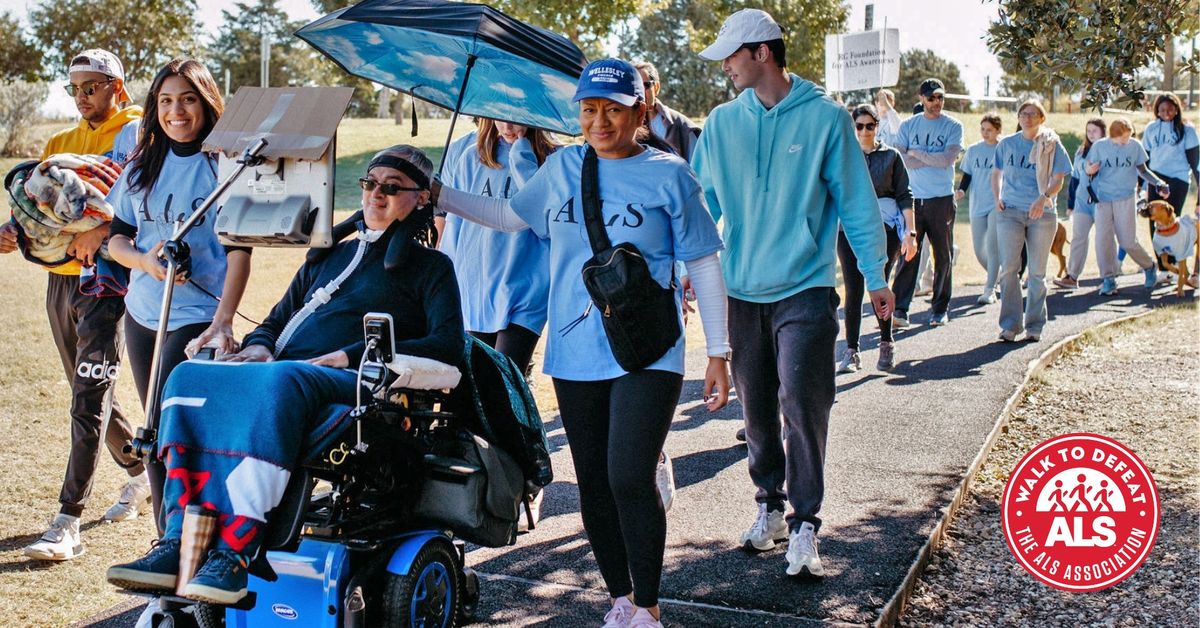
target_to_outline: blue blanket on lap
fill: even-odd
[[[354,403],[355,373],[296,361],[241,363],[187,361],[174,368],[164,387],[158,445],[160,453],[177,446],[224,456],[254,458],[290,470],[333,438],[349,422],[348,411]]]

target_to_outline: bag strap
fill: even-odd
[[[586,148],[582,166],[581,189],[584,219],[590,243],[594,254],[609,249],[612,245],[603,222],[598,180],[598,158],[593,148],[589,144]]]

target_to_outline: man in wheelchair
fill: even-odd
[[[108,581],[126,589],[164,593],[176,590],[185,508],[198,506],[217,514],[216,539],[199,568],[179,593],[189,599],[219,604],[235,604],[247,594],[247,570],[265,537],[267,514],[280,502],[291,475],[321,442],[327,443],[354,420],[349,411],[359,392],[356,369],[364,358],[363,315],[370,311],[392,316],[396,352],[458,366],[464,354],[465,339],[457,284],[450,259],[430,247],[435,238],[429,188],[432,163],[419,149],[399,144],[376,154],[362,179],[362,215],[356,236],[325,250],[313,250],[265,321],[244,339],[242,351],[211,361],[190,361],[176,368],[164,387],[157,452],[168,470],[163,503],[164,534],[146,555],[134,561],[109,567]]]

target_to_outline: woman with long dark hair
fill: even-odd
[[[179,58],[167,63],[155,76],[146,100],[141,136],[122,175],[110,194],[115,210],[109,247],[113,259],[132,270],[126,300],[125,336],[132,373],[143,407],[150,394],[157,395],[174,367],[186,359],[185,348],[191,341],[216,344],[222,352],[233,352],[237,346],[232,334],[232,319],[243,294],[250,269],[250,249],[222,247],[214,230],[215,214],[206,215],[184,238],[190,249],[190,264],[177,275],[166,336],[162,350],[159,390],[148,391],[156,331],[165,287],[166,263],[159,255],[165,241],[171,237],[177,222],[186,220],[217,186],[217,156],[202,152],[201,145],[225,108],[217,84],[207,69],[196,60]],[[161,462],[148,465],[155,513],[160,512],[163,471]]]
[[[1166,200],[1171,204],[1177,216],[1181,215],[1189,190],[1189,175],[1193,176],[1200,187],[1200,139],[1194,126],[1184,121],[1182,103],[1175,94],[1160,94],[1154,101],[1153,110],[1157,118],[1147,125],[1142,135],[1142,142],[1149,158],[1149,168],[1170,187],[1170,195]],[[1149,221],[1151,237],[1154,233],[1154,221]],[[1159,259],[1159,270],[1166,270]],[[1200,212],[1200,198],[1196,208]],[[1158,195],[1151,193],[1151,200]]]
[[[1066,276],[1053,279],[1055,286],[1072,290],[1078,287],[1078,280],[1085,265],[1089,247],[1089,239],[1095,219],[1095,201],[1087,190],[1091,183],[1091,178],[1086,172],[1086,163],[1093,144],[1107,136],[1107,123],[1101,118],[1092,118],[1086,123],[1084,139],[1075,155],[1068,190],[1067,215],[1072,227],[1071,245],[1068,258]],[[1115,259],[1111,264],[1115,267],[1117,263]]]
[[[899,151],[877,139],[877,133],[883,122],[873,105],[863,104],[852,109],[851,115],[855,125],[857,139],[867,161],[885,232],[887,257],[884,272],[885,277],[889,276],[898,257],[903,254],[906,261],[915,256],[917,249],[912,195],[907,171]],[[844,282],[846,300],[844,305],[846,349],[837,369],[837,373],[850,373],[860,369],[859,343],[865,282],[864,277],[858,267],[858,259],[843,231],[838,229],[837,252]],[[877,369],[884,371],[891,370],[896,362],[891,320],[876,316],[880,336]]]
[[[684,358],[683,335],[650,366],[628,371],[618,363],[601,321],[607,313],[594,308],[580,272],[593,256],[586,225],[582,179],[585,163],[596,161],[600,218],[611,242],[637,246],[656,283],[672,288],[675,316],[679,316],[681,295],[672,278],[675,261],[682,260],[688,268],[707,340],[709,357],[704,389],[710,411],[724,406],[728,397],[726,298],[717,252],[723,247],[694,173],[681,158],[637,143],[636,136],[646,117],[644,89],[638,70],[623,60],[607,59],[588,64],[575,91],[585,145],[564,147],[552,155],[532,179],[511,199],[486,198],[434,184],[434,198],[444,210],[501,230],[529,229],[550,244],[549,335],[544,370],[552,377],[577,476],[584,527],[614,605],[605,616],[605,626],[660,627],[658,601],[666,533],[666,517],[655,487],[655,471],[681,392]]]

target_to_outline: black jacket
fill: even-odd
[[[341,285],[329,302],[319,307],[295,332],[277,359],[309,359],[342,349],[349,357],[351,366],[357,366],[365,347],[362,318],[367,312],[382,312],[392,314],[396,353],[429,358],[453,365],[460,363],[466,347],[458,287],[451,260],[440,252],[420,245],[411,239],[405,223],[394,223],[377,241],[369,244],[360,265]],[[355,238],[337,244],[327,254],[310,256],[294,277],[287,291],[260,326],[245,337],[244,346],[263,345],[274,352],[276,340],[293,314],[302,308],[315,292],[343,271],[355,254],[359,241]]]
[[[913,205],[913,199],[909,184],[909,177],[900,154],[895,148],[881,143],[877,143],[875,149],[865,155],[877,198],[888,197],[895,199],[901,209],[911,209]]]

